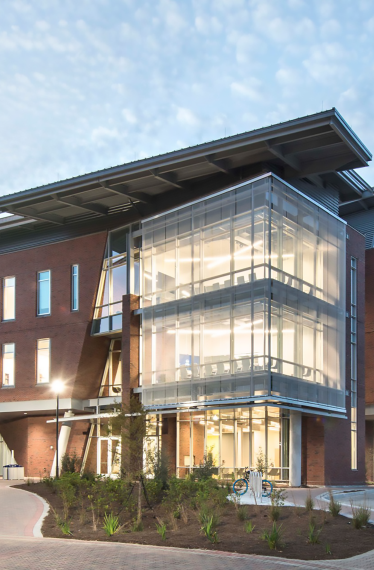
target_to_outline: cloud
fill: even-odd
[[[198,118],[196,116],[190,109],[186,108],[178,108],[176,116],[178,122],[188,127],[197,127],[200,123]]]
[[[332,80],[345,80],[348,69],[347,63],[349,58],[349,54],[345,48],[338,42],[334,42],[332,43],[323,43],[312,46],[310,56],[302,62],[303,64],[312,78],[319,83],[330,85]]]
[[[135,114],[129,109],[122,109],[122,114],[124,118],[128,123],[132,124],[136,124],[137,122],[137,118]]]
[[[255,102],[261,100],[262,96],[260,91],[261,83],[262,82],[255,78],[251,78],[241,83],[237,82],[231,83],[231,90],[233,94],[242,97],[249,99]]]

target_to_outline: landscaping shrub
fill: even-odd
[[[80,465],[80,461],[78,457],[75,452],[71,455],[70,456],[67,452],[62,456],[61,463],[61,474],[68,473],[74,473],[79,471]]]

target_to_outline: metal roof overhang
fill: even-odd
[[[170,208],[267,171],[273,171],[286,180],[293,178],[307,179],[323,190],[329,183],[339,191],[342,201],[360,199],[370,187],[351,169],[367,166],[372,156],[335,108],[324,112],[154,157],[115,167],[13,194],[0,197],[0,212],[11,214],[6,217],[0,217],[0,229],[11,237],[12,233],[72,224],[120,216],[122,225]]]

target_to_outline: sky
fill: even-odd
[[[0,0],[0,196],[86,173],[269,125],[336,107],[368,148],[374,153],[374,0]],[[374,166],[358,171],[370,184],[374,186]]]

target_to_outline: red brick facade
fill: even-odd
[[[86,399],[97,395],[108,351],[109,339],[102,337],[91,337],[93,310],[101,269],[107,233],[103,232],[68,241],[0,256],[0,277],[16,276],[16,321],[0,323],[0,343],[16,343],[15,370],[15,387],[0,388],[0,402],[28,401],[54,399],[50,385],[36,385],[36,339],[51,338],[51,381],[57,378],[63,379],[65,386],[61,398]],[[35,418],[31,411],[28,416],[2,413],[0,417],[0,432],[10,449],[14,449],[16,461],[25,466],[25,473],[30,477],[50,472],[54,454],[50,447],[55,445],[55,424],[45,424],[53,416],[47,412]],[[37,271],[51,269],[51,316],[36,317]],[[81,433],[87,429],[88,422],[76,422],[80,425],[73,425],[68,451],[74,449],[81,456],[86,436]],[[79,311],[71,312],[71,267],[78,263],[80,282]],[[2,315],[2,299],[0,299],[0,311]]]

